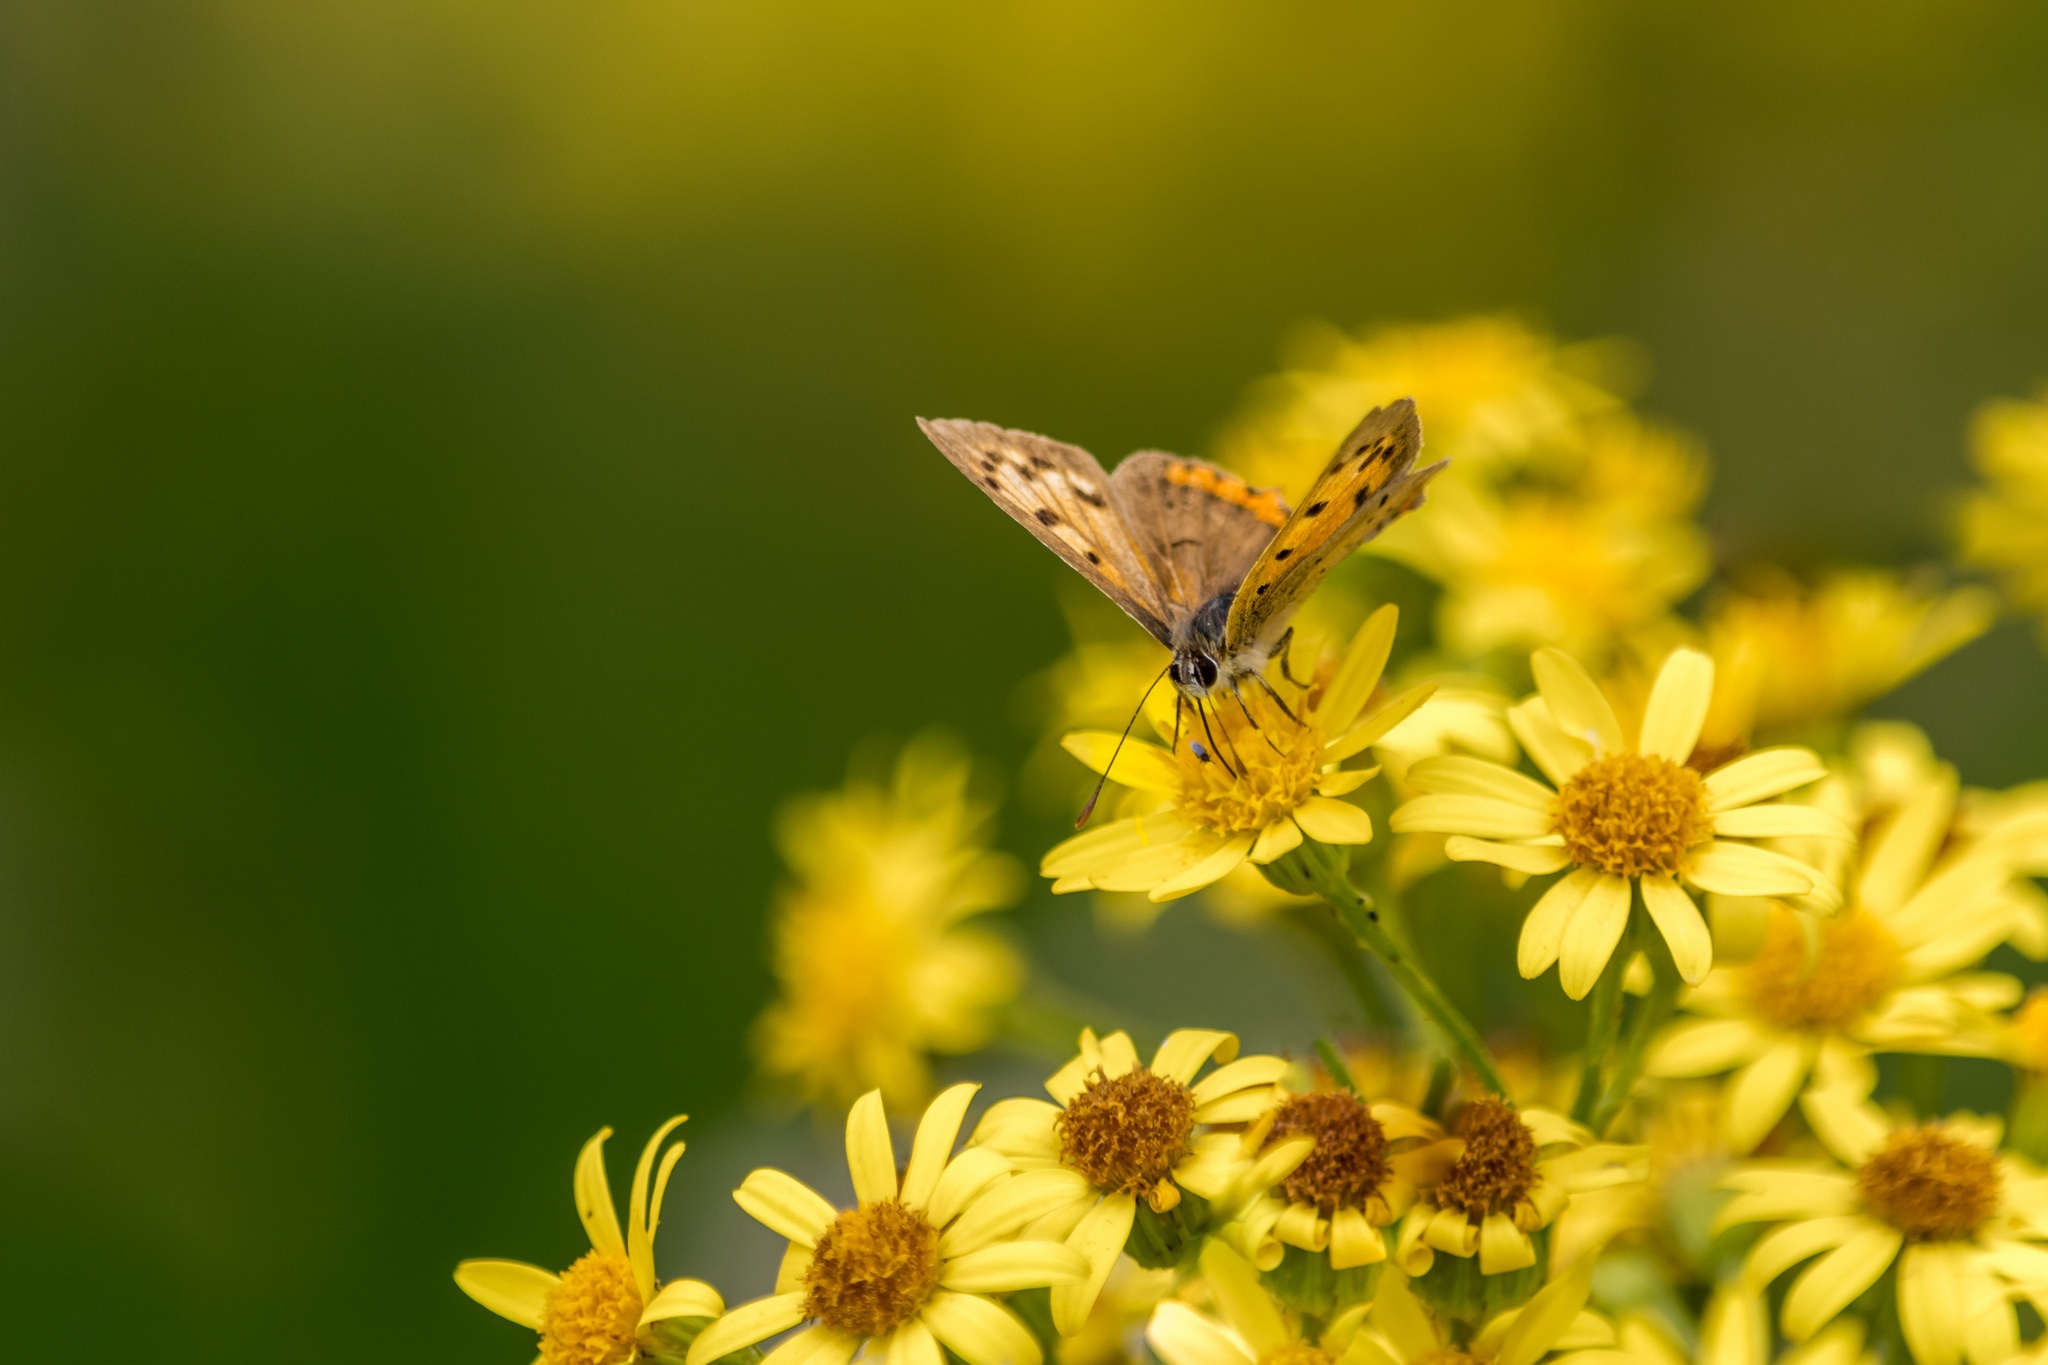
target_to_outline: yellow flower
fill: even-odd
[[[678,1140],[655,1162],[660,1143],[686,1118],[678,1115],[664,1123],[647,1143],[636,1168],[625,1233],[621,1232],[603,1161],[603,1144],[612,1131],[602,1128],[582,1149],[575,1167],[572,1193],[592,1249],[559,1275],[523,1262],[487,1259],[465,1260],[455,1270],[456,1284],[475,1301],[499,1315],[541,1333],[539,1360],[546,1365],[617,1365],[639,1358],[654,1324],[681,1318],[714,1318],[724,1311],[719,1293],[701,1281],[683,1278],[664,1285],[657,1280],[653,1254],[654,1240],[667,1183],[685,1144]]]
[[[1889,692],[1980,635],[1996,620],[1996,603],[1988,592],[1972,586],[1943,591],[1934,583],[1886,570],[1862,569],[1833,572],[1808,589],[1785,576],[1753,577],[1747,589],[1719,594],[1708,609],[1704,624],[1706,647],[1716,661],[1720,683],[1705,726],[1704,742],[1711,745],[1745,742],[1758,733],[1791,733],[1854,713],[1870,700]]]
[[[790,1083],[812,1104],[837,1107],[869,1087],[879,1087],[894,1108],[914,1108],[931,1090],[927,1054],[975,1051],[992,1036],[998,1011],[1017,991],[1024,969],[1013,948],[992,934],[962,926],[962,920],[1014,901],[1020,886],[1014,862],[986,849],[984,830],[991,812],[968,796],[969,763],[938,740],[907,745],[887,786],[858,778],[839,792],[793,802],[780,820],[779,843],[798,880],[780,893],[771,927],[772,961],[781,993],[757,1021],[753,1042],[764,1074]]]
[[[1990,487],[1972,494],[1961,509],[1961,553],[1966,561],[1998,574],[2012,603],[2024,610],[2048,612],[2048,402],[1996,401],[1980,407],[1973,424],[1973,462]]]
[[[1413,397],[1427,417],[1430,449],[1454,460],[1449,480],[1494,473],[1555,457],[1574,448],[1584,419],[1620,406],[1610,386],[1617,359],[1613,348],[1590,345],[1563,347],[1511,317],[1476,316],[1433,325],[1384,328],[1354,340],[1333,327],[1317,327],[1298,339],[1287,371],[1258,385],[1239,418],[1219,441],[1220,458],[1256,484],[1278,484],[1298,494],[1322,468],[1332,443],[1367,410],[1402,397]]]
[[[1703,1076],[1735,1071],[1724,1093],[1726,1139],[1737,1153],[1750,1152],[1783,1117],[1811,1075],[1838,1081],[1861,1075],[1872,1052],[1911,1052],[1985,1056],[1997,1051],[1994,1014],[2019,1000],[2019,984],[2008,975],[1969,971],[2010,934],[2011,861],[2002,848],[1986,844],[1946,852],[1958,799],[1954,770],[1933,771],[1901,805],[1879,807],[1858,797],[1854,769],[1823,784],[1813,804],[1864,835],[1855,842],[1812,840],[1786,845],[1845,890],[1845,910],[1817,925],[1806,916],[1768,904],[1761,949],[1748,963],[1718,966],[1683,1005],[1699,1017],[1679,1022],[1659,1040],[1650,1062],[1652,1075]]]
[[[1230,1214],[1243,1193],[1261,1190],[1280,1178],[1307,1154],[1307,1140],[1283,1145],[1254,1164],[1245,1161],[1237,1133],[1197,1131],[1207,1124],[1245,1124],[1264,1112],[1288,1062],[1268,1055],[1236,1059],[1238,1040],[1231,1034],[1193,1029],[1175,1031],[1162,1042],[1149,1067],[1141,1065],[1129,1036],[1118,1031],[1100,1039],[1084,1029],[1077,1054],[1045,1083],[1054,1103],[1020,1097],[991,1105],[971,1138],[970,1151],[998,1152],[1022,1171],[1017,1180],[1047,1197],[1028,1233],[1063,1239],[1087,1259],[1088,1277],[1052,1291],[1052,1318],[1063,1335],[1078,1329],[1129,1239],[1141,1198],[1154,1212],[1166,1213],[1180,1204],[1182,1186]],[[1199,1080],[1195,1077],[1213,1059],[1218,1067]]]
[[[1391,649],[1397,613],[1392,605],[1380,608],[1362,625],[1329,682],[1299,689],[1282,677],[1275,685],[1287,706],[1261,692],[1245,696],[1243,712],[1234,703],[1217,705],[1207,725],[1197,722],[1174,743],[1170,725],[1154,718],[1168,745],[1130,739],[1110,766],[1119,738],[1114,732],[1085,732],[1067,737],[1068,751],[1111,780],[1151,794],[1161,802],[1157,812],[1117,821],[1068,840],[1048,852],[1040,867],[1059,893],[1088,889],[1146,892],[1156,902],[1190,894],[1219,880],[1247,861],[1268,864],[1309,839],[1328,844],[1365,844],[1373,835],[1366,812],[1338,798],[1370,781],[1378,769],[1342,770],[1342,763],[1369,748],[1429,698],[1429,684],[1366,711]]]
[[[1458,1115],[1450,1162],[1434,1185],[1423,1191],[1400,1224],[1394,1258],[1404,1274],[1418,1277],[1429,1270],[1438,1252],[1478,1260],[1481,1272],[1490,1276],[1536,1265],[1536,1247],[1529,1234],[1550,1225],[1568,1206],[1574,1193],[1642,1178],[1641,1154],[1633,1149],[1591,1144],[1591,1134],[1558,1114],[1538,1108],[1519,1110],[1498,1097],[1482,1096],[1469,1101]]]
[[[2006,1360],[2019,1350],[2019,1332],[2011,1297],[2018,1286],[2041,1283],[2048,1250],[2038,1245],[2048,1233],[2048,1184],[2017,1159],[1999,1150],[1999,1123],[1960,1116],[1915,1126],[1902,1126],[1853,1089],[1811,1089],[1800,1099],[1807,1119],[1834,1162],[1758,1162],[1735,1171],[1724,1184],[1738,1193],[1721,1212],[1718,1227],[1764,1222],[1774,1226],[1754,1245],[1743,1272],[1758,1289],[1801,1262],[1818,1256],[1784,1295],[1780,1325],[1794,1342],[1809,1339],[1894,1268],[1897,1315],[1914,1359],[1922,1365],[1951,1365],[1966,1356],[1975,1365]]]
[[[961,1083],[941,1093],[925,1112],[900,1175],[879,1092],[870,1091],[854,1104],[847,1120],[847,1154],[857,1206],[841,1211],[786,1172],[765,1168],[752,1172],[733,1196],[744,1211],[789,1241],[773,1295],[739,1306],[705,1329],[691,1345],[687,1365],[702,1365],[811,1320],[814,1325],[786,1340],[766,1357],[776,1365],[844,1365],[864,1344],[875,1357],[939,1365],[942,1345],[972,1365],[1037,1365],[1043,1356],[1029,1328],[991,1295],[1075,1282],[1088,1271],[1083,1257],[1054,1241],[1011,1239],[1015,1229],[1041,1214],[1043,1199],[1011,1177],[1009,1163],[991,1150],[951,1153],[968,1106],[979,1086]]]
[[[1592,1263],[1590,1259],[1544,1286],[1523,1307],[1495,1315],[1468,1341],[1455,1345],[1449,1329],[1412,1292],[1405,1277],[1395,1272],[1386,1275],[1344,1365],[1531,1365],[1546,1359],[1583,1365],[1625,1365],[1637,1357],[1612,1349],[1617,1345],[1614,1327],[1585,1307],[1590,1292]]]
[[[1143,1348],[1143,1329],[1157,1306],[1180,1288],[1180,1272],[1170,1268],[1146,1270],[1127,1257],[1116,1261],[1087,1319],[1077,1331],[1061,1341],[1056,1352],[1059,1365],[1153,1365]]]
[[[1606,654],[1618,639],[1661,618],[1703,581],[1712,565],[1705,536],[1689,519],[1699,497],[1699,457],[1675,437],[1636,426],[1608,423],[1589,433],[1585,462],[1562,484],[1519,484],[1498,491],[1461,483],[1433,495],[1431,513],[1384,551],[1447,588],[1439,608],[1439,634],[1451,649],[1470,658],[1504,646],[1552,645],[1589,656]]]
[[[1370,1104],[1347,1089],[1295,1093],[1281,1089],[1273,1098],[1273,1106],[1245,1134],[1246,1155],[1254,1157],[1302,1134],[1314,1138],[1314,1149],[1272,1189],[1240,1214],[1231,1236],[1263,1270],[1277,1265],[1286,1245],[1327,1257],[1332,1270],[1376,1265],[1388,1255],[1383,1229],[1395,1223],[1414,1204],[1420,1186],[1434,1184],[1456,1155],[1438,1125],[1406,1106],[1388,1102]]]
[[[1573,1267],[1583,1258],[1596,1256],[1618,1239],[1647,1233],[1680,1264],[1701,1265],[1710,1257],[1696,1216],[1720,1205],[1719,1181],[1733,1157],[1722,1134],[1722,1100],[1715,1085],[1696,1084],[1637,1089],[1631,1106],[1644,1157],[1644,1180],[1578,1192],[1552,1229],[1549,1260],[1553,1271]]]
[[[1299,1321],[1283,1310],[1260,1281],[1258,1271],[1237,1252],[1213,1238],[1203,1246],[1200,1256],[1201,1279],[1216,1312],[1212,1316],[1176,1299],[1159,1303],[1146,1327],[1146,1339],[1164,1365],[1340,1365],[1362,1365],[1373,1358],[1357,1333],[1366,1311],[1363,1304],[1335,1315],[1317,1337],[1303,1337]]]
[[[1688,765],[1713,691],[1714,664],[1695,650],[1674,651],[1656,678],[1635,744],[1627,743],[1612,705],[1579,664],[1561,651],[1545,649],[1531,659],[1540,694],[1509,712],[1516,735],[1554,789],[1503,766],[1461,756],[1424,760],[1409,770],[1409,784],[1427,793],[1395,812],[1393,829],[1451,834],[1445,850],[1452,859],[1489,861],[1531,876],[1574,868],[1545,892],[1524,922],[1518,954],[1521,973],[1533,979],[1558,962],[1562,986],[1573,999],[1583,998],[1601,976],[1630,919],[1633,886],[1686,982],[1700,982],[1712,963],[1712,943],[1703,918],[1682,884],[1733,895],[1807,895],[1826,901],[1833,894],[1815,868],[1746,841],[1763,837],[1847,835],[1830,817],[1812,807],[1756,803],[1816,780],[1826,772],[1816,754],[1787,747],[1754,753],[1702,776]]]

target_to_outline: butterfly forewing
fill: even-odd
[[[1271,540],[1243,580],[1225,626],[1225,650],[1232,653],[1274,636],[1336,563],[1422,500],[1424,484],[1444,466],[1443,462],[1418,470],[1413,465],[1421,446],[1421,429],[1411,400],[1405,399],[1370,412],[1345,440],[1298,507]]]
[[[1217,595],[1235,589],[1288,516],[1288,509],[1277,490],[1253,490],[1242,478],[1205,461],[1155,452],[1137,452],[1120,463],[1111,477],[1111,492],[1140,557],[1170,603],[1169,621],[1190,615]]]
[[[1118,507],[1109,477],[1088,451],[1040,436],[973,421],[919,419],[919,426],[947,458],[1011,516],[1090,581],[1162,643],[1170,643],[1173,607],[1134,549],[1134,538]]]

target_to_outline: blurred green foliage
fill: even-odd
[[[609,1121],[629,1153],[663,1113],[731,1111],[745,1076],[744,1027],[761,1000],[769,812],[787,790],[831,785],[860,737],[944,723],[1013,768],[1012,689],[1062,646],[1053,561],[980,501],[916,434],[912,414],[978,416],[1073,438],[1110,457],[1141,444],[1197,451],[1292,326],[1523,308],[1567,335],[1632,337],[1656,365],[1644,405],[1706,435],[1718,466],[1708,520],[1726,553],[1794,564],[1934,553],[1972,406],[2048,376],[2048,13],[2020,3],[1163,4],[789,5],[17,0],[0,13],[0,1281],[14,1359],[103,1350],[164,1360],[520,1359],[521,1344],[447,1282],[459,1255],[573,1256],[567,1175],[577,1143]],[[2048,773],[2041,659],[2012,627],[1920,680],[1896,704],[1981,782]],[[1006,832],[1028,854],[1051,833],[1012,817]]]

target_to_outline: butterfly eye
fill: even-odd
[[[1214,685],[1219,675],[1218,666],[1214,660],[1205,655],[1197,655],[1192,659],[1191,664],[1197,684],[1205,689]]]
[[[1177,658],[1168,664],[1168,674],[1170,681],[1177,685],[1182,684],[1184,680],[1181,665]]]

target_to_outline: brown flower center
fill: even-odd
[[[1986,1222],[1997,1209],[2002,1187],[2000,1171],[1993,1153],[1930,1126],[1899,1130],[1856,1173],[1857,1191],[1870,1211],[1915,1240],[1950,1240],[1968,1237]]]
[[[644,1308],[627,1257],[601,1254],[592,1250],[570,1266],[544,1298],[541,1316],[541,1360],[547,1365],[618,1365],[634,1351],[639,1317]]]
[[[1570,779],[1559,793],[1556,827],[1570,856],[1577,864],[1624,877],[1677,873],[1685,852],[1711,835],[1703,782],[1698,772],[1655,755],[1617,754],[1591,762]]]
[[[1898,982],[1902,963],[1895,939],[1875,917],[1856,910],[1818,921],[1818,952],[1812,952],[1799,918],[1789,911],[1772,913],[1759,954],[1741,972],[1742,988],[1755,1012],[1784,1028],[1840,1031],[1888,996]]]
[[[1377,1192],[1389,1172],[1385,1131],[1362,1099],[1346,1091],[1320,1091],[1291,1097],[1280,1108],[1271,1129],[1271,1141],[1303,1131],[1314,1136],[1315,1144],[1309,1155],[1283,1183],[1283,1191],[1290,1202],[1313,1206],[1326,1218],[1342,1207],[1362,1208],[1366,1199]]]
[[[1209,731],[1183,735],[1173,757],[1179,777],[1178,805],[1182,814],[1196,824],[1217,834],[1253,833],[1289,816],[1313,794],[1323,758],[1323,733],[1312,720],[1296,723],[1262,695],[1245,699],[1259,719],[1255,730],[1233,706],[1212,708]],[[1208,762],[1196,755],[1195,740],[1209,756]],[[1298,717],[1306,714],[1298,703],[1290,705]]]
[[[923,1304],[937,1283],[940,1268],[938,1230],[920,1213],[891,1198],[842,1212],[820,1239],[804,1279],[804,1314],[850,1335],[870,1338],[886,1333],[910,1318]]]
[[[1148,1196],[1169,1176],[1175,1164],[1190,1151],[1195,1105],[1188,1087],[1141,1066],[1111,1080],[1098,1070],[1064,1109],[1056,1122],[1063,1162],[1101,1190]]]
[[[1455,1128],[1466,1146],[1436,1189],[1437,1202],[1443,1207],[1463,1211],[1475,1224],[1495,1212],[1509,1212],[1526,1197],[1537,1181],[1535,1139],[1512,1106],[1495,1097],[1484,1096],[1469,1102],[1460,1115]]]

